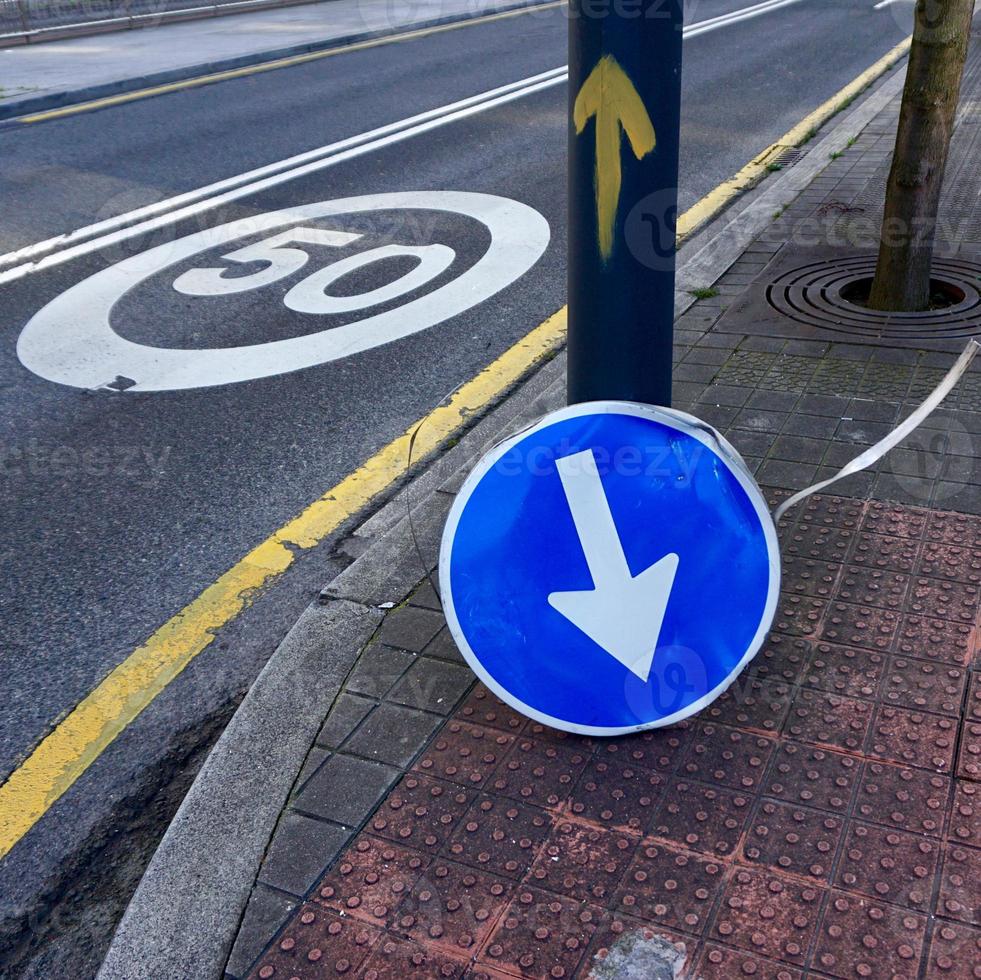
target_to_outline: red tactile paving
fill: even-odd
[[[369,825],[372,832],[381,837],[429,851],[438,851],[443,847],[473,800],[476,794],[460,787],[449,785],[442,781],[410,773],[402,780],[375,814]]]
[[[937,911],[938,915],[973,925],[981,925],[981,859],[981,851],[971,848],[954,845],[948,845],[945,852],[939,901]]]
[[[981,929],[976,929],[960,924],[946,922],[937,925],[934,930],[924,980],[981,980]]]
[[[824,915],[813,960],[814,968],[833,977],[849,980],[854,977],[885,978],[892,980],[914,980],[917,974],[926,926],[926,917],[859,896],[837,891],[832,894]]]
[[[664,776],[645,768],[619,764],[614,757],[595,757],[569,796],[569,812],[575,817],[591,821],[602,827],[614,827],[640,833],[650,825],[654,812],[662,797],[667,780]]]
[[[957,729],[956,720],[941,716],[885,706],[880,706],[874,719],[868,745],[870,756],[903,764],[944,772],[949,771],[952,767]]]
[[[622,911],[659,925],[700,936],[705,929],[714,900],[723,883],[723,867],[718,862],[653,843],[645,843],[639,850],[615,898],[615,905]]]
[[[752,822],[743,847],[743,857],[751,864],[768,866],[774,870],[791,873],[823,883],[829,880],[843,825],[841,818],[833,815],[764,799]]]
[[[917,911],[929,911],[940,852],[940,843],[929,838],[857,822],[851,824],[839,861],[835,885]]]
[[[752,796],[683,780],[675,780],[670,786],[653,825],[652,833],[689,849],[717,856],[734,854],[751,811]]]
[[[559,733],[519,715],[478,684],[269,946],[249,977],[278,980],[433,978],[437,980],[607,980],[619,957],[651,945],[676,957],[680,977],[708,980],[835,978],[981,978],[981,683],[978,624],[981,589],[981,519],[833,498],[813,499],[783,530],[785,580],[779,617],[760,654],[730,689],[693,719],[674,728],[603,740]]]
[[[867,762],[865,766],[855,805],[855,815],[865,820],[916,833],[939,836],[942,832],[950,791],[950,779],[933,773],[883,763]]]
[[[784,733],[795,740],[856,752],[862,749],[872,717],[874,706],[871,702],[808,690],[800,690],[788,714]]]
[[[887,704],[956,716],[960,715],[967,673],[959,667],[897,657],[891,659],[882,687],[881,700]]]
[[[818,923],[824,889],[774,874],[737,870],[725,891],[711,931],[712,937],[726,943],[761,955],[801,966]]]
[[[818,642],[815,646],[803,678],[802,686],[847,697],[874,698],[887,663],[887,656],[876,652]]]
[[[860,762],[853,756],[789,742],[782,742],[770,771],[765,792],[769,797],[843,814],[848,808],[861,770]]]

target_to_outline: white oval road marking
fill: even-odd
[[[50,381],[81,388],[96,388],[121,377],[136,381],[130,391],[180,390],[246,381],[291,372],[362,352],[427,329],[482,302],[524,274],[544,254],[550,235],[547,220],[531,207],[505,198],[470,192],[412,192],[376,194],[316,203],[233,221],[156,247],[126,259],[83,280],[51,301],[28,322],[17,341],[17,355],[26,368]],[[245,236],[313,220],[374,211],[418,209],[462,214],[483,223],[490,233],[490,246],[475,264],[445,285],[400,307],[352,323],[293,338],[239,347],[194,350],[150,347],[130,341],[113,331],[110,320],[113,307],[123,296],[152,275],[205,250]]]

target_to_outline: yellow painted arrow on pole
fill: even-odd
[[[579,91],[574,104],[573,119],[577,134],[581,135],[589,119],[595,115],[596,162],[595,185],[600,253],[605,261],[612,253],[613,237],[621,185],[621,167],[620,152],[621,130],[626,134],[635,157],[639,160],[652,151],[656,144],[655,130],[645,106],[630,79],[612,56],[606,54],[597,64]]]

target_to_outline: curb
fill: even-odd
[[[0,123],[16,122],[19,117],[148,88],[271,62],[286,58],[328,50],[420,31],[455,23],[544,6],[554,0],[524,0],[473,13],[458,13],[393,27],[361,32],[210,62],[206,62],[143,76],[88,86],[75,90],[55,92],[0,105]]]
[[[431,556],[438,550],[444,497],[455,492],[472,462],[503,436],[541,415],[563,382],[565,356],[560,354],[507,394],[449,450],[437,458],[350,533],[347,542],[359,557],[324,588],[319,603],[307,610],[274,653],[215,746],[168,829],[116,931],[98,980],[157,980],[160,976],[221,977],[269,842],[322,720],[365,643],[386,613],[378,606],[404,600],[422,576],[418,546]],[[696,300],[685,290],[712,285],[772,221],[773,207],[791,202],[831,161],[831,153],[865,128],[901,89],[902,70],[853,107],[789,169],[745,194],[680,249],[675,317],[681,316]]]

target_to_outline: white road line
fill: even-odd
[[[419,124],[527,87],[536,83],[561,76],[564,81],[567,73],[566,67],[559,67],[386,125],[201,187],[43,241],[0,256],[0,267],[32,260],[48,252],[73,246],[86,239],[133,224],[140,220],[175,210],[191,203],[314,160],[322,160],[348,149]]]
[[[764,0],[764,2],[691,25],[685,28],[684,33],[685,38],[695,37],[719,28],[742,22],[802,1],[803,0]]]
[[[180,221],[209,209],[341,162],[565,82],[568,76],[567,66],[562,66],[386,125],[201,187],[16,250],[0,256],[0,276],[0,285],[88,254],[127,239]],[[690,25],[684,29],[684,38],[691,38],[798,3],[803,0],[765,0],[759,4]]]

